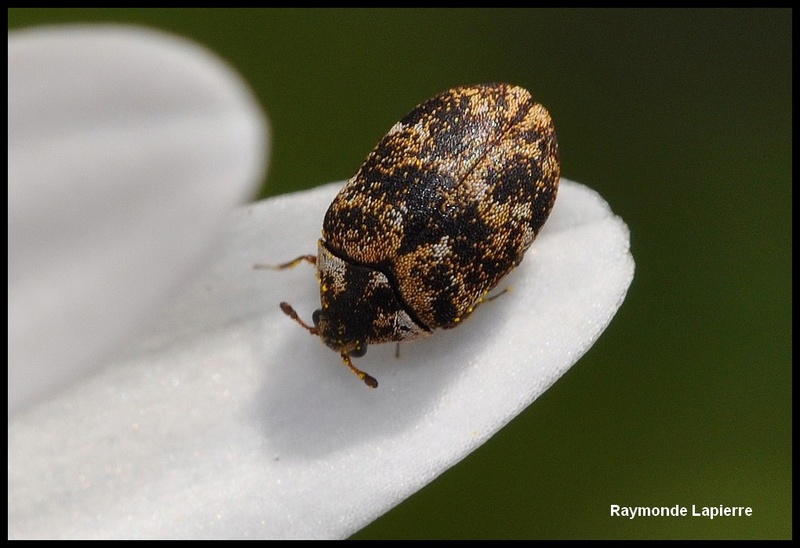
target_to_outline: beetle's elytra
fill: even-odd
[[[332,202],[325,216],[316,256],[304,255],[277,268],[292,266],[304,260],[316,264],[322,307],[313,313],[313,327],[305,324],[287,303],[281,303],[282,310],[341,356],[347,366],[372,388],[378,381],[352,365],[351,357],[363,356],[369,344],[412,340],[430,335],[435,329],[455,327],[466,318],[508,272],[518,265],[546,220],[555,202],[560,174],[559,154],[555,131],[549,114],[523,87],[500,83],[453,88],[422,103],[389,130]]]

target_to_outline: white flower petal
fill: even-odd
[[[140,28],[79,26],[44,28],[8,33],[9,145],[9,411],[88,373],[110,351],[132,334],[197,262],[233,205],[248,195],[261,178],[265,161],[265,121],[244,83],[227,65],[204,49],[178,38]]]
[[[73,390],[21,416],[9,424],[9,537],[177,537],[340,538],[351,534],[432,480],[481,444],[541,394],[593,344],[621,304],[634,273],[627,228],[595,191],[563,179],[553,215],[521,265],[504,281],[513,291],[481,306],[463,326],[402,347],[400,359],[394,357],[394,345],[374,346],[358,364],[381,381],[378,390],[369,390],[342,365],[339,358],[280,312],[278,301],[289,300],[307,321],[318,304],[318,289],[311,265],[281,272],[253,270],[252,263],[283,261],[314,250],[323,214],[340,185],[331,185],[250,205],[233,215],[215,265],[187,288],[178,306],[162,316],[150,335],[123,358]]]

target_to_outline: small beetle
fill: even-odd
[[[355,367],[350,358],[363,356],[369,344],[412,340],[430,335],[437,328],[451,329],[465,320],[506,274],[518,265],[546,220],[555,202],[560,173],[559,154],[555,132],[549,113],[521,87],[502,83],[453,88],[424,102],[395,124],[369,155],[353,178],[342,188],[326,212],[316,255],[305,255],[275,268],[289,268],[304,260],[316,265],[322,307],[313,313],[314,328],[304,323],[288,303],[279,304],[284,313],[341,355],[344,363],[370,387],[377,387],[377,380]]]

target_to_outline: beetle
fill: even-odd
[[[357,368],[350,358],[363,356],[370,344],[416,340],[431,335],[435,329],[450,329],[462,323],[506,274],[518,265],[546,221],[555,202],[560,174],[559,149],[550,113],[523,88],[502,82],[452,88],[420,104],[392,127],[334,199],[324,217],[316,255],[304,255],[273,268],[289,268],[303,261],[315,264],[320,287],[321,308],[312,313],[313,326],[306,324],[286,301],[279,304],[282,311],[340,355],[345,365],[370,387],[376,388],[378,380]]]

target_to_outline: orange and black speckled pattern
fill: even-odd
[[[555,132],[549,113],[525,89],[505,83],[453,88],[419,105],[390,130],[330,205],[323,222],[323,246],[346,264],[372,269],[385,275],[400,305],[423,332],[459,325],[510,270],[517,266],[547,218],[555,202],[560,172],[559,155]],[[369,334],[369,325],[385,323],[378,309],[365,304],[347,312],[330,311],[348,323],[363,322],[364,326],[350,331]],[[380,337],[367,337],[364,343],[407,339],[400,332],[389,338],[382,328]],[[358,290],[341,276],[338,293]]]
[[[367,344],[394,341],[411,340],[430,335],[430,331],[424,328],[409,315],[404,304],[397,297],[397,292],[383,273],[370,267],[353,264],[333,255],[320,239],[317,261],[322,307],[315,315],[315,324],[324,343],[334,350],[350,355],[366,352]]]

